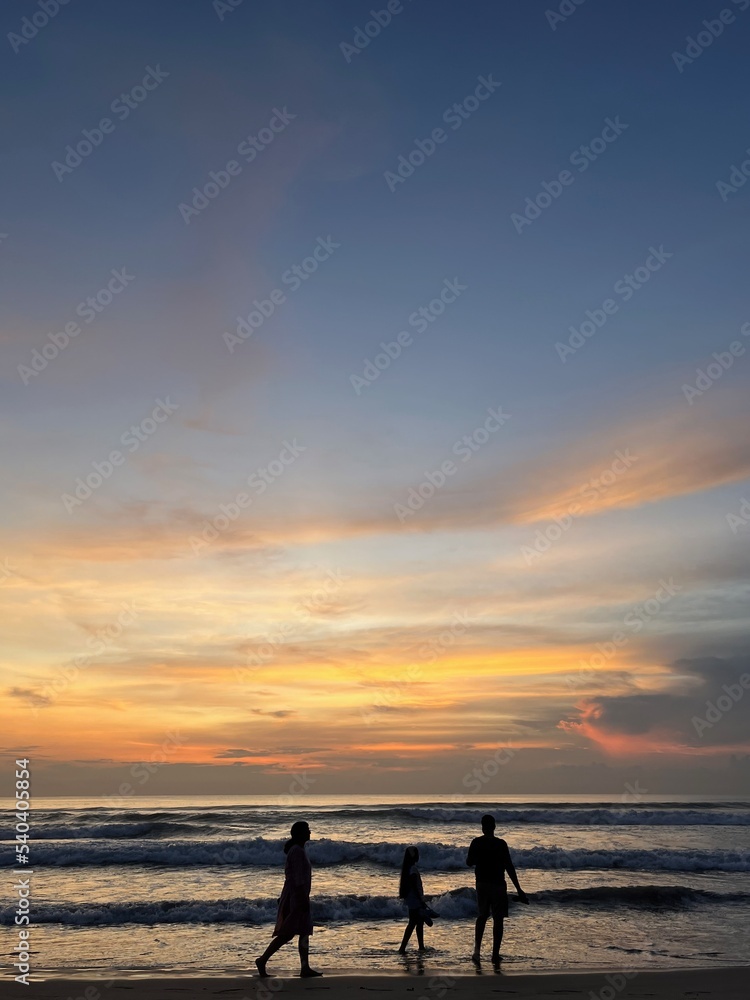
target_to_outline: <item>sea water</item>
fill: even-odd
[[[313,838],[307,848],[313,869],[313,963],[322,970],[466,972],[473,943],[474,898],[473,871],[465,866],[467,848],[485,811],[497,817],[497,834],[507,841],[530,905],[519,904],[512,885],[502,953],[504,971],[663,969],[750,964],[750,801],[655,799],[626,806],[604,796],[533,797],[455,802],[455,796],[326,796],[302,794],[293,808],[273,796],[168,798],[140,798],[125,808],[110,808],[93,799],[36,799],[30,845],[31,967],[38,976],[241,975],[254,970],[253,960],[269,942],[283,880],[283,844],[293,820],[308,821]],[[400,864],[406,845],[418,845],[425,892],[440,917],[424,932],[428,951],[417,959],[413,938],[406,959],[396,955],[407,914],[397,896]],[[16,940],[15,903],[0,907],[0,931],[7,956]],[[295,944],[289,944],[275,956],[268,970],[283,976],[299,970]],[[11,863],[13,834],[7,821],[1,834]],[[485,934],[488,957],[492,931]]]

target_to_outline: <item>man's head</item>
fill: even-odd
[[[481,826],[484,834],[493,834],[496,826],[494,817],[489,814],[484,814],[481,819]]]

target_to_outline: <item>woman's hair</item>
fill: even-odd
[[[290,832],[291,835],[289,840],[284,844],[284,852],[286,855],[294,844],[303,845],[303,834],[309,832],[309,827],[306,821],[297,821],[292,826]]]
[[[409,878],[410,867],[417,862],[419,858],[419,852],[417,846],[411,846],[406,848],[401,867],[399,889],[399,898],[405,898],[410,890]]]

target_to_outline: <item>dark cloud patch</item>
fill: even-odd
[[[20,700],[33,707],[44,707],[52,704],[51,699],[29,688],[13,687],[7,692],[10,697]]]
[[[581,721],[563,724],[563,728],[578,728],[593,735],[600,734],[605,742],[608,736],[646,737],[651,736],[669,736],[677,745],[723,747],[750,746],[750,655],[746,654],[730,658],[707,656],[677,659],[672,665],[674,691],[654,693],[645,692],[590,698],[580,705]]]

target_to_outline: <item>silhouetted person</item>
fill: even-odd
[[[425,952],[423,926],[425,922],[431,927],[432,921],[427,912],[429,908],[424,896],[422,881],[417,865],[419,857],[418,847],[411,846],[406,848],[401,868],[399,891],[399,897],[403,899],[408,911],[408,921],[399,950],[399,954],[404,954],[412,933],[416,929],[419,952]]]
[[[311,837],[308,823],[298,820],[291,828],[291,837],[284,846],[286,857],[284,886],[279,901],[277,917],[272,940],[264,954],[255,960],[261,977],[267,977],[266,966],[268,959],[295,936],[299,934],[299,951],[302,977],[310,977],[323,975],[309,967],[309,937],[313,932],[310,904],[311,878],[311,866],[304,847]]]
[[[493,935],[492,962],[500,962],[500,950],[503,934],[503,920],[508,914],[507,886],[504,878],[506,870],[517,890],[520,902],[529,903],[520,885],[506,842],[494,836],[495,820],[493,816],[486,814],[481,819],[483,835],[472,840],[467,857],[467,865],[475,867],[478,914],[475,927],[475,946],[471,961],[478,963],[486,922],[491,912],[493,919]]]

